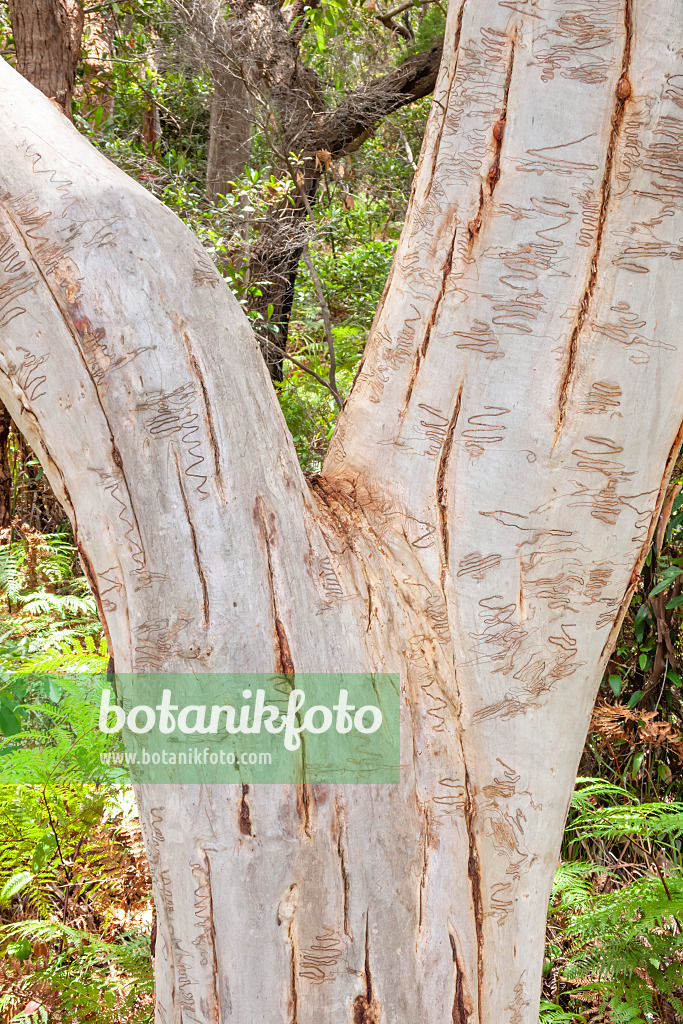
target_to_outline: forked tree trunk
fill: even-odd
[[[406,227],[362,368],[320,479],[304,481],[247,321],[195,241],[172,214],[89,146],[42,97],[5,65],[1,69],[2,208],[1,395],[33,445],[70,516],[119,670],[334,671],[401,670],[403,685],[403,761],[401,786],[139,789],[159,919],[156,959],[158,1023],[262,1021],[266,1024],[535,1024],[546,906],[576,768],[597,686],[652,534],[681,435],[683,352],[678,341],[683,185],[683,28],[676,0],[461,0],[451,4],[442,67]]]

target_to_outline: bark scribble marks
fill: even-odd
[[[448,107],[451,93],[457,74],[459,48],[465,8],[467,0],[462,0],[457,20],[452,52],[455,54],[452,73],[444,103],[439,105],[441,109],[441,120],[433,154],[431,172],[425,194],[425,198],[429,197],[438,159],[441,140],[448,113]]]
[[[437,500],[443,556],[442,583],[443,583],[448,565],[449,553],[448,516],[447,503],[447,491],[446,478],[448,465],[452,450],[455,430],[461,406],[462,392],[462,385],[461,385],[450,421],[441,453],[437,475]]]
[[[609,140],[600,192],[600,205],[596,233],[588,278],[572,333],[569,342],[566,366],[560,385],[554,444],[556,445],[563,428],[570,387],[575,372],[578,352],[578,340],[586,322],[597,280],[599,260],[611,193],[611,181],[616,150],[624,117],[626,104],[632,92],[629,76],[633,34],[633,0],[624,0],[625,43],[623,52],[621,74],[617,87]]]
[[[370,964],[369,935],[369,910],[366,919],[365,953],[364,976],[366,988],[366,992],[356,997],[353,1004],[353,1024],[379,1024],[380,1018],[380,1008],[373,991]]]
[[[210,609],[208,588],[197,540],[197,534],[191,516],[188,502],[183,482],[183,476],[176,451],[175,457],[177,477],[187,523],[189,528],[195,565],[202,591],[203,601],[203,621],[206,628],[210,621]]]
[[[465,789],[466,793],[465,816],[469,847],[468,864],[468,875],[470,883],[472,903],[477,942],[477,961],[479,997],[478,1002],[481,1007],[484,963],[483,938],[483,902],[481,890],[481,877],[474,821],[475,811],[472,791],[468,771],[465,767]]]
[[[456,940],[453,934],[449,929],[449,937],[455,969],[455,989],[452,1013],[452,1024],[469,1024],[473,1010],[472,1001],[466,985],[466,980],[463,968],[458,956]]]
[[[253,836],[250,814],[250,810],[247,798],[249,790],[249,786],[242,783],[242,793],[240,802],[239,817],[239,830],[242,835],[249,836]]]
[[[192,349],[187,332],[184,332],[185,345],[191,367],[200,389],[204,411],[204,418],[207,427],[214,465],[214,469],[217,485],[222,496],[223,494],[223,481],[220,463],[220,450],[214,424],[211,406],[202,370],[195,354]]]

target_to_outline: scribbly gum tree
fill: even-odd
[[[461,0],[450,4],[444,58],[406,225],[358,379],[340,420],[322,476],[304,481],[253,336],[237,303],[197,243],[170,212],[94,150],[50,103],[6,65],[1,65],[0,395],[37,452],[71,520],[119,671],[400,671],[403,677],[401,786],[142,788],[138,792],[159,915],[156,967],[158,1024],[219,1021],[306,1024],[532,1024],[537,1018],[546,906],[573,780],[597,686],[657,521],[681,437],[683,354],[676,335],[683,229],[683,25],[677,0]]]

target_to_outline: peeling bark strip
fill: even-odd
[[[249,805],[247,799],[249,791],[249,786],[242,783],[242,792],[240,801],[239,820],[239,830],[242,835],[253,836]]]
[[[473,1010],[472,1002],[466,990],[466,984],[463,969],[458,958],[455,936],[449,930],[449,937],[455,969],[455,990],[452,1011],[452,1024],[469,1024]]]
[[[215,1022],[215,1003],[224,1021],[447,1024],[537,1024],[546,907],[574,776],[599,680],[657,523],[683,432],[683,345],[679,344],[683,221],[683,29],[676,0],[637,0],[575,5],[569,0],[479,0],[450,4],[442,65],[413,195],[390,281],[321,475],[305,482],[247,321],[224,282],[197,272],[196,241],[174,216],[89,146],[48,101],[0,61],[0,198],[4,212],[0,244],[0,399],[33,446],[71,519],[118,671],[231,672],[301,673],[401,671],[405,762],[400,786],[298,787],[148,787],[137,794],[153,871],[158,920],[155,987],[158,1020]],[[90,244],[104,227],[113,244]]]
[[[290,1005],[291,1011],[290,1024],[298,1024],[298,1002],[297,979],[297,964],[298,960],[296,944],[293,929],[293,921],[290,921],[288,928],[288,939],[290,958]]]
[[[335,804],[335,815],[334,824],[337,852],[341,877],[343,908],[343,932],[348,938],[353,939],[353,935],[350,925],[349,907],[350,885],[348,866],[348,853],[344,838],[344,812],[338,798]]]
[[[485,963],[484,934],[484,910],[481,887],[481,870],[476,833],[476,811],[468,771],[465,767],[465,806],[464,810],[468,841],[468,851],[467,872],[469,876],[476,937],[478,994],[478,1005],[480,1014],[483,1003],[483,990]]]
[[[381,1009],[373,991],[370,963],[369,920],[369,910],[366,915],[364,976],[366,992],[356,997],[353,1006],[353,1024],[379,1024],[381,1016]]]

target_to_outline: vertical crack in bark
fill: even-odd
[[[505,82],[500,117],[493,127],[494,155],[487,177],[489,189],[489,198],[493,195],[495,188],[500,177],[500,162],[507,117],[508,101],[512,78],[515,56],[516,30],[512,37]]]
[[[174,452],[178,483],[182,498],[183,506],[190,533],[196,572],[201,585],[203,601],[203,622],[205,627],[209,627],[210,619],[210,607],[208,589],[199,551],[196,531],[191,516],[188,502],[183,483],[181,469],[178,460],[177,452]]]
[[[437,163],[441,140],[447,115],[450,96],[457,74],[459,49],[464,15],[467,0],[462,0],[461,6],[458,13],[454,41],[453,45],[454,61],[453,72],[449,82],[448,88],[443,106],[441,123],[435,143],[430,174],[425,193],[425,198],[429,197]]]
[[[208,431],[214,466],[217,487],[221,496],[225,498],[222,471],[220,463],[220,447],[218,443],[210,402],[203,374],[198,360],[192,348],[188,334],[184,332],[185,346],[190,365],[199,385],[204,408],[204,417]]]
[[[473,797],[468,770],[465,764],[465,817],[468,839],[468,875],[470,882],[477,946],[478,1011],[481,1015],[484,962],[483,937],[483,903],[481,889],[481,879],[474,820],[475,812]]]
[[[600,191],[600,206],[596,234],[588,277],[573,330],[570,337],[566,365],[560,385],[553,447],[557,444],[564,425],[570,386],[575,372],[578,353],[578,341],[588,315],[598,275],[598,267],[611,193],[611,182],[615,156],[626,105],[632,91],[629,78],[633,33],[633,0],[624,0],[624,16],[625,38],[620,78],[617,86],[609,139]]]
[[[302,784],[297,784],[296,806],[302,825],[304,833],[310,840],[311,836],[311,798],[309,784],[304,783]],[[305,743],[303,735],[301,736],[302,762],[305,777],[306,760]]]
[[[473,1008],[471,999],[466,982],[466,978],[463,967],[459,960],[455,935],[449,930],[449,937],[455,969],[455,985],[454,1000],[452,1010],[452,1024],[469,1024]]]
[[[460,410],[462,397],[463,385],[460,386],[455,405],[441,453],[437,474],[437,480],[436,495],[442,545],[443,561],[441,576],[441,583],[443,589],[448,568],[449,554],[448,515],[447,502],[448,495],[446,483],[446,476],[449,462],[452,451],[455,430]]]
[[[247,798],[249,791],[249,786],[246,784],[242,784],[242,789],[239,812],[239,830],[242,835],[249,836],[253,836],[252,825],[250,815],[250,810]]]
[[[366,916],[364,976],[366,988],[366,992],[356,997],[353,1006],[353,1024],[379,1024],[380,1018],[380,1007],[373,991],[370,964],[369,921],[369,907]]]
[[[293,919],[289,921],[288,930],[288,940],[290,956],[290,1003],[291,1009],[290,1024],[298,1024],[298,1003],[297,980],[297,955],[296,944],[294,934],[294,924]]]
[[[433,306],[431,315],[427,324],[423,340],[416,352],[414,363],[408,383],[403,407],[399,418],[404,419],[407,412],[415,383],[419,372],[420,366],[426,354],[430,340],[432,329],[436,321],[445,292],[447,280],[452,268],[452,262],[457,232],[457,225],[442,271],[441,285]]]
[[[424,918],[423,909],[423,891],[425,887],[429,861],[429,839],[430,827],[429,812],[427,806],[423,806],[423,831],[422,854],[422,865],[419,886],[419,907],[418,928],[421,930]]]
[[[339,859],[342,885],[343,913],[343,932],[349,939],[353,938],[350,922],[349,908],[350,896],[350,882],[348,868],[348,858],[344,838],[345,821],[343,809],[337,797],[335,805],[335,833],[337,848],[337,854]]]
[[[269,517],[274,537],[275,530],[274,525],[275,519],[274,514],[268,511],[261,496],[257,496],[254,511],[260,527],[264,542],[266,556],[268,584],[270,593],[275,636],[276,656],[276,672],[292,677],[296,674],[287,634],[279,614],[274,575],[272,540],[267,517]],[[310,791],[308,786],[305,782],[296,786],[296,805],[305,835],[311,839]],[[303,775],[305,780],[306,758],[305,740],[302,735],[301,744]]]
[[[262,498],[258,495],[255,505],[256,514],[260,524],[266,552],[268,584],[270,592],[276,643],[276,671],[286,674],[294,675],[295,671],[289,643],[284,626],[280,618],[275,588],[271,540],[270,533],[266,517],[266,508]],[[274,515],[270,513],[271,523],[274,523]]]
[[[478,209],[474,217],[469,221],[467,234],[468,240],[468,249],[472,249],[474,242],[481,229],[485,208],[493,194],[500,177],[500,164],[508,110],[508,101],[514,66],[517,31],[516,29],[510,40],[510,50],[499,118],[493,125],[492,133],[494,149],[493,157],[487,175],[488,197],[485,193],[483,185],[480,185]]]

